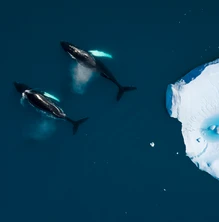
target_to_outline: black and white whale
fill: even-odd
[[[14,85],[16,89],[22,96],[22,98],[27,100],[32,106],[46,115],[52,118],[64,120],[70,122],[73,126],[73,135],[77,132],[79,125],[86,121],[88,117],[77,120],[76,121],[69,118],[64,112],[57,104],[57,99],[51,95],[43,91],[33,89],[26,85],[18,82],[14,82]]]
[[[118,86],[119,90],[118,94],[117,95],[117,100],[118,102],[121,98],[124,92],[134,90],[138,89],[137,88],[133,86],[122,86],[116,79],[108,68],[96,57],[89,52],[84,50],[80,49],[74,45],[68,42],[61,41],[60,43],[63,49],[74,59],[80,64],[83,66],[88,68],[95,72],[101,73],[100,74],[100,75],[107,79],[111,81]]]

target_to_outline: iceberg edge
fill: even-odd
[[[215,60],[201,65],[193,69],[180,79],[173,84],[168,84],[166,92],[166,108],[170,117],[178,119],[181,124],[181,130],[186,150],[186,154],[199,169],[208,173],[219,180],[219,132],[216,136],[215,129],[217,125],[219,130],[219,59]],[[215,139],[214,141],[208,138],[213,135]]]

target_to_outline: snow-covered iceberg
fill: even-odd
[[[180,80],[173,84],[168,85],[166,93],[166,107],[170,116],[179,120],[182,124],[182,133],[186,149],[186,154],[196,165],[200,169],[207,172],[215,178],[219,179],[219,59],[212,62],[207,63],[196,68],[191,71]]]

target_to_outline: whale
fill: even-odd
[[[27,100],[32,107],[44,114],[48,117],[56,119],[63,120],[69,122],[73,125],[73,135],[75,135],[78,130],[79,126],[80,125],[86,121],[90,117],[86,117],[78,120],[73,120],[69,117],[66,114],[63,110],[58,104],[59,100],[56,99],[56,97],[52,96],[48,93],[44,91],[32,88],[25,84],[17,82],[14,82],[15,89],[16,89],[18,93],[23,97],[21,98]]]
[[[95,55],[91,53],[91,49],[90,51],[88,51],[81,49],[74,45],[68,42],[64,41],[60,41],[60,44],[64,51],[68,53],[71,58],[75,60],[81,65],[92,70],[93,72],[97,72],[98,73],[103,77],[114,83],[118,88],[117,99],[117,101],[119,101],[125,92],[135,90],[138,88],[134,86],[122,86],[117,80],[110,70],[104,65],[102,61],[95,56]]]

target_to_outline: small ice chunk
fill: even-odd
[[[214,129],[215,131],[216,126],[217,125],[212,125],[208,128],[213,131]]]
[[[216,133],[219,134],[219,126],[217,126],[216,129]]]
[[[155,145],[154,142],[151,142],[150,145],[152,147],[156,146]]]

